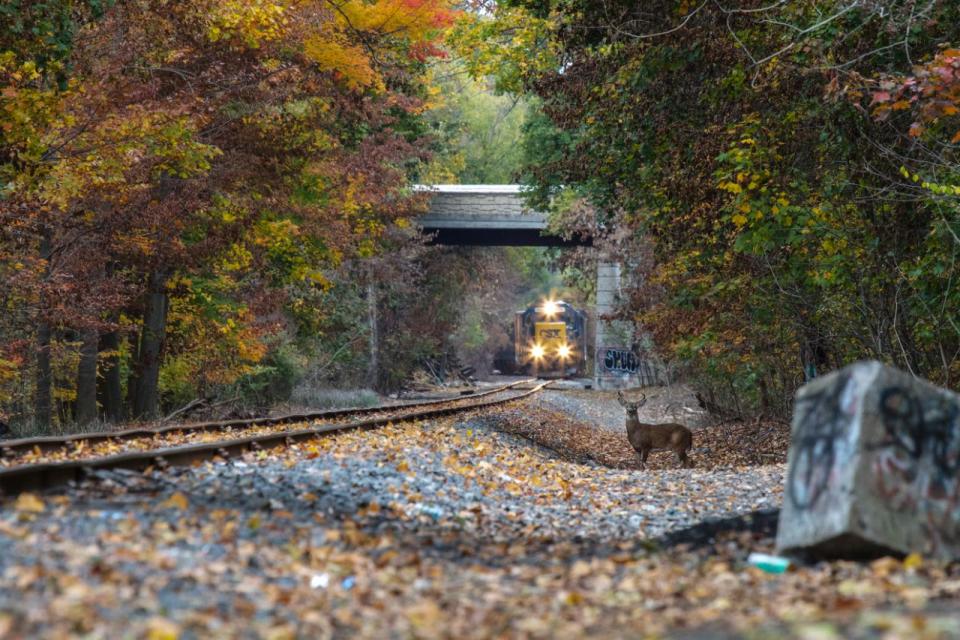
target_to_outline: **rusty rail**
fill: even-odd
[[[343,423],[266,434],[222,441],[125,453],[98,458],[23,465],[0,470],[0,494],[13,495],[23,491],[38,491],[80,481],[95,471],[121,469],[140,471],[152,466],[160,467],[189,465],[218,457],[228,458],[253,450],[264,450],[283,446],[329,434],[361,429],[366,430],[384,426],[388,424],[443,416],[496,406],[523,399],[537,393],[552,382],[547,381],[511,397],[471,403],[460,406],[432,408],[408,411]],[[398,410],[441,404],[466,399],[474,400],[482,395],[388,407],[379,407],[380,411]],[[490,392],[484,392],[483,396],[499,393],[508,389],[500,388]],[[265,422],[255,421],[241,421],[245,427]],[[512,383],[508,388],[520,383]],[[289,422],[306,421],[302,419]]]
[[[36,450],[44,453],[82,442],[93,443],[142,437],[150,437],[170,433],[202,432],[251,427],[260,425],[264,426],[333,419],[353,415],[364,415],[403,408],[415,408],[484,397],[505,391],[522,384],[528,384],[530,380],[521,380],[472,395],[417,402],[357,408],[346,408],[294,414],[288,414],[283,416],[169,425],[164,427],[138,427],[116,431],[80,433],[66,436],[46,436],[0,441],[0,456],[6,457],[20,453]]]

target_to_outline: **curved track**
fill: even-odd
[[[95,471],[118,469],[141,471],[148,468],[191,464],[219,457],[226,458],[254,450],[263,450],[348,430],[377,428],[395,422],[424,419],[476,410],[520,400],[536,393],[552,382],[548,380],[510,397],[476,401],[500,393],[530,381],[519,381],[474,395],[415,403],[287,415],[282,417],[175,425],[158,429],[141,428],[123,431],[81,434],[59,438],[54,437],[36,438],[9,441],[0,446],[5,455],[16,455],[38,450],[47,452],[72,446],[79,450],[84,442],[125,441],[173,433],[204,433],[222,431],[232,436],[232,430],[286,424],[335,420],[339,422],[292,430],[281,430],[188,445],[148,449],[98,457],[12,466],[0,470],[0,492],[9,495],[28,490],[41,490],[81,480]]]

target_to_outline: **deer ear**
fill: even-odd
[[[646,402],[646,398],[645,394],[642,394],[640,399],[637,404],[638,407],[644,405]]]
[[[622,405],[624,404],[624,399],[622,390],[618,391],[617,398],[618,398],[618,402]]]

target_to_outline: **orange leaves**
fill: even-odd
[[[177,491],[170,496],[167,500],[163,501],[160,505],[161,508],[170,508],[178,510],[185,510],[189,505],[189,501],[184,493]]]
[[[370,59],[362,47],[348,41],[344,35],[332,33],[312,36],[304,44],[304,52],[307,57],[318,65],[320,69],[334,72],[339,80],[352,90],[359,90],[369,88],[383,89],[383,79],[372,69]]]
[[[332,271],[346,258],[381,252],[386,228],[409,210],[404,192],[410,166],[428,156],[428,143],[406,135],[410,122],[397,123],[398,109],[414,118],[421,105],[426,72],[418,62],[439,52],[434,48],[451,16],[446,0],[184,0],[177,2],[105,2],[103,18],[87,22],[62,71],[73,76],[60,85],[22,51],[0,52],[0,133],[8,151],[0,165],[0,184],[21,209],[5,208],[2,223],[28,226],[8,260],[4,245],[4,290],[17,292],[9,316],[24,326],[6,334],[32,336],[37,316],[72,327],[118,330],[123,376],[133,369],[135,334],[148,273],[162,272],[179,285],[163,291],[171,297],[160,378],[166,401],[195,397],[200,387],[232,384],[242,375],[272,375],[263,361],[271,338],[294,327],[290,317],[314,332],[328,310],[315,297],[333,287]],[[8,358],[0,348],[0,402],[5,402],[28,366]],[[58,271],[44,284],[45,263],[35,257],[39,230],[48,231],[58,256]],[[76,371],[76,346],[53,365]],[[38,310],[36,291],[53,292]],[[73,399],[58,388],[56,399],[64,406]],[[353,189],[349,176],[367,177]],[[17,394],[32,393],[22,383]]]
[[[447,0],[379,0],[373,3],[351,0],[343,5],[341,9],[342,18],[353,29],[394,36],[400,35],[411,42],[433,41],[438,35],[437,31],[452,25],[454,15]]]
[[[892,112],[910,110],[914,111],[914,119],[908,131],[909,136],[919,138],[933,125],[946,118],[954,117],[960,113],[960,49],[947,49],[936,56],[932,61],[914,68],[912,76],[884,76],[879,83],[879,90],[872,93],[871,107],[874,118],[881,121],[889,118]],[[951,140],[952,145],[960,141],[960,131]]]
[[[453,15],[446,0],[380,0],[371,3],[358,0],[349,0],[337,6],[333,20],[307,37],[304,42],[304,55],[324,70],[334,72],[339,80],[352,90],[374,89],[381,92],[384,88],[382,78],[374,63],[386,50],[395,47],[391,43],[406,43],[398,48],[406,48],[409,58],[420,61],[443,54],[434,44],[443,29],[451,24]]]

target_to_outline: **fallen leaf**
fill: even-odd
[[[33,493],[21,493],[16,500],[14,507],[18,512],[37,513],[42,513],[45,509],[45,505],[43,501]]]
[[[923,561],[922,556],[918,553],[911,553],[904,559],[903,563],[903,567],[908,570],[918,569],[923,565]]]
[[[149,640],[178,640],[180,633],[179,627],[171,621],[164,618],[153,618],[147,622],[146,638]]]
[[[160,504],[160,508],[175,508],[181,510],[186,509],[189,505],[189,500],[184,493],[177,491],[166,500]]]

